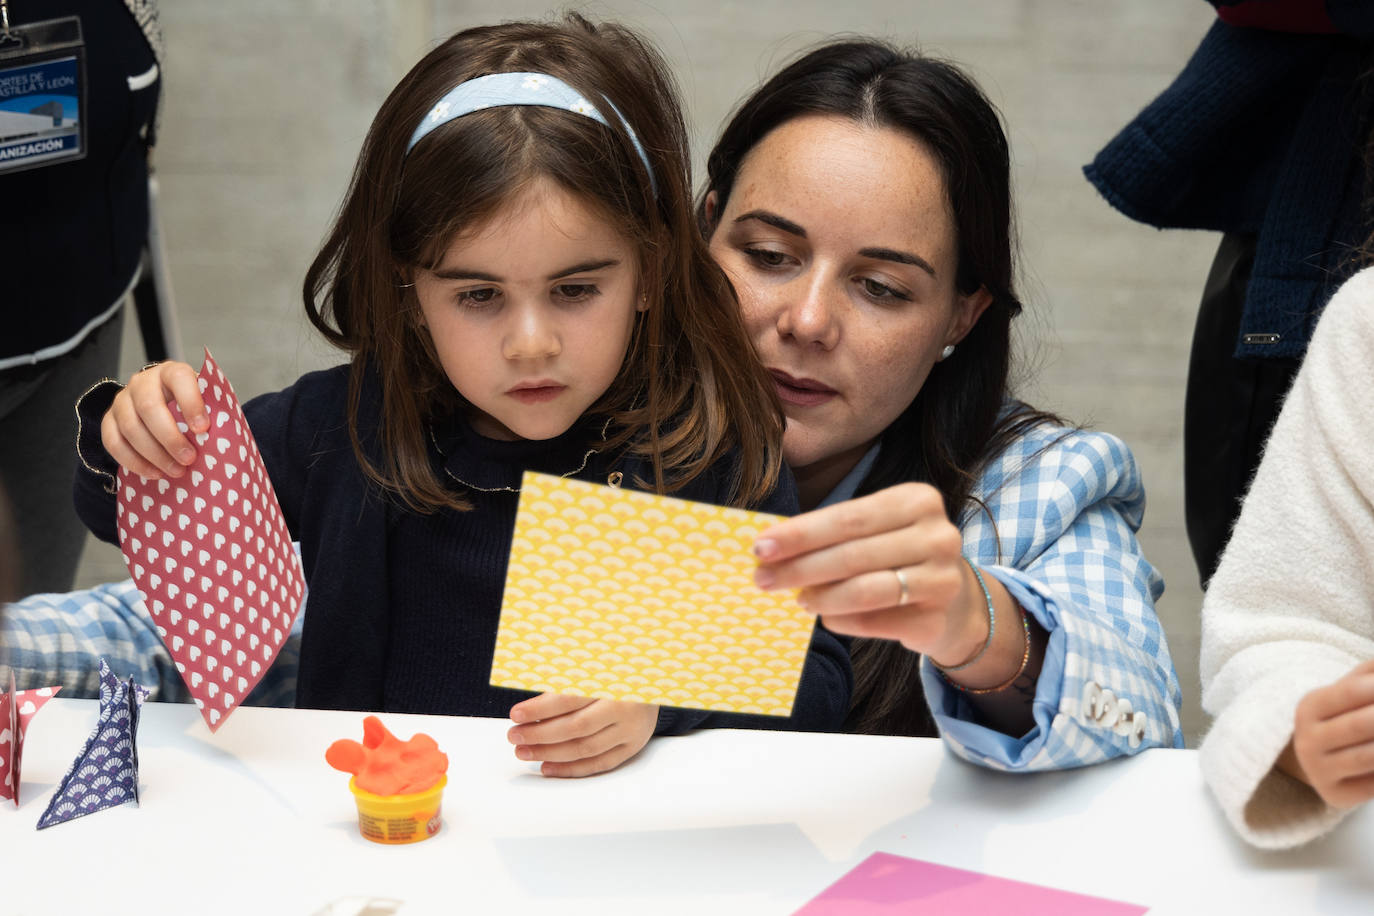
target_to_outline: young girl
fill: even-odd
[[[510,717],[517,758],[542,761],[545,775],[580,776],[613,768],[638,752],[650,736],[710,724],[825,729],[842,723],[851,679],[845,650],[833,636],[818,629],[792,718],[729,716],[495,688],[487,684],[522,470],[527,469],[775,512],[793,511],[796,490],[780,469],[781,416],[743,328],[729,285],[693,229],[686,131],[660,56],[631,31],[570,16],[564,23],[517,23],[462,31],[430,53],[393,90],[373,122],[338,220],[305,278],[305,307],[314,325],[351,356],[349,365],[306,375],[287,390],[253,399],[244,406],[293,536],[300,541],[310,595],[299,670],[298,706]],[[100,537],[115,538],[111,475],[117,463],[146,477],[180,477],[196,455],[193,441],[178,431],[165,400],[175,398],[195,434],[209,426],[191,366],[165,362],[136,374],[125,389],[103,383],[84,397],[78,511]]]

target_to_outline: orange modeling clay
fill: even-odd
[[[407,741],[402,741],[390,733],[378,717],[370,715],[364,719],[364,739],[362,744],[349,739],[341,739],[330,745],[325,755],[328,763],[336,769],[354,774],[356,787],[372,794],[386,796],[416,793],[434,787],[447,771],[448,757],[439,750],[433,738],[421,732]]]

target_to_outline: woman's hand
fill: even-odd
[[[1374,659],[1363,663],[1334,683],[1310,692],[1298,704],[1291,748],[1301,772],[1291,774],[1304,779],[1332,807],[1349,808],[1374,798]]]
[[[988,637],[986,600],[963,555],[961,533],[947,517],[939,491],[926,484],[906,483],[860,498],[799,515],[760,533],[754,548],[760,562],[754,581],[764,589],[800,588],[799,600],[807,609],[819,615],[828,629],[844,635],[891,639],[946,666],[957,666],[977,653]]]
[[[515,725],[508,731],[508,740],[515,746],[515,754],[520,760],[542,761],[541,774],[554,777],[583,777],[611,770],[633,757],[646,745],[657,723],[658,706],[546,693],[516,704],[509,714]]]
[[[962,552],[961,533],[947,517],[938,491],[926,484],[906,483],[863,497],[793,517],[760,533],[754,549],[761,562],[755,573],[756,584],[765,589],[800,588],[799,600],[833,632],[852,636],[894,640],[932,660],[949,682],[965,690],[979,711],[982,723],[1014,737],[1025,733],[1034,723],[1032,706],[1048,637],[993,575],[982,574],[987,596]],[[987,611],[991,599],[996,625]]]
[[[183,476],[185,467],[195,461],[197,453],[192,436],[208,431],[210,424],[201,395],[195,370],[189,364],[178,362],[163,362],[136,373],[127,385],[116,397],[101,423],[102,441],[109,454],[122,466],[131,472],[150,479]],[[183,435],[167,403],[174,400],[188,421],[189,433]]]

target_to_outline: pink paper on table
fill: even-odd
[[[124,558],[162,637],[208,726],[214,732],[260,680],[290,632],[304,595],[304,579],[276,495],[232,387],[207,350],[198,381],[211,424],[209,431],[195,436],[199,454],[180,479],[149,480],[119,469],[118,532]],[[188,429],[177,405],[168,404],[183,433]]]
[[[23,744],[28,724],[39,709],[62,688],[58,686],[16,691],[13,671],[10,671],[8,690],[0,690],[0,799],[12,799],[18,807],[21,777]]]
[[[1017,916],[1137,916],[1147,911],[1146,907],[1078,894],[879,852],[869,857],[799,910],[793,916],[884,916],[932,914],[943,916],[982,916],[989,913],[1013,913]]]

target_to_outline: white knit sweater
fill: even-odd
[[[1245,839],[1260,847],[1279,848],[1299,845],[1333,828],[1345,813],[1326,805],[1311,788],[1276,769],[1275,761],[1292,737],[1295,708],[1306,692],[1337,680],[1374,653],[1374,268],[1369,267],[1344,284],[1327,307],[1270,438],[1230,542],[1203,604],[1201,663],[1204,708],[1215,720],[1200,749],[1204,776],[1228,818]]]

